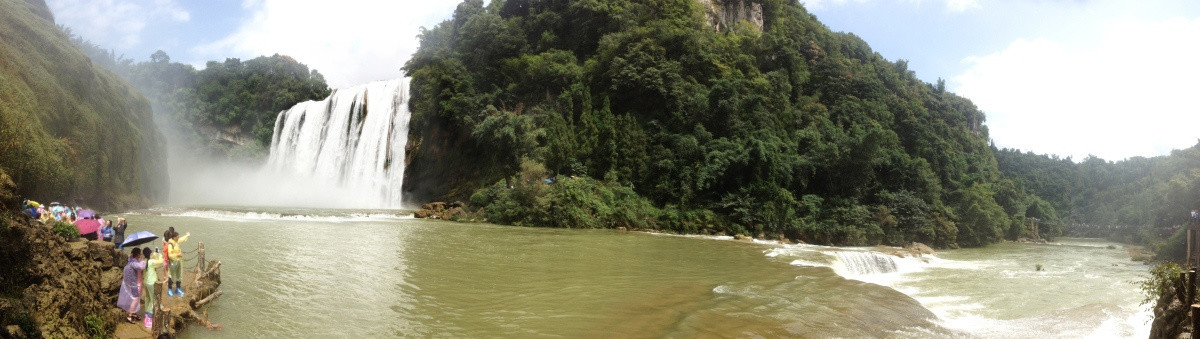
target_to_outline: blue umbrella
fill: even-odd
[[[140,231],[128,236],[127,236],[118,248],[122,249],[127,246],[135,246],[151,242],[159,238],[160,237],[148,231]]]
[[[96,215],[95,211],[94,211],[90,209],[85,209],[77,213],[77,217],[81,219],[94,219]]]

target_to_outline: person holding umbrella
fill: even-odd
[[[125,240],[118,248],[122,248],[128,246],[136,246],[148,243],[158,239],[158,236],[148,231],[140,231],[131,235],[127,238],[123,240]]]
[[[101,226],[97,220],[93,219],[80,219],[78,220],[71,220],[71,223],[75,225],[79,230],[81,237],[88,240],[97,240],[99,235],[99,230]]]
[[[121,287],[118,298],[117,305],[128,313],[126,320],[130,323],[134,323],[138,316],[137,314],[140,308],[140,301],[143,275],[146,265],[145,261],[141,259],[142,253],[139,248],[134,248],[123,271],[123,278]]]

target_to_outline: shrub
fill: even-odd
[[[1143,293],[1144,297],[1142,304],[1146,304],[1157,301],[1163,295],[1173,290],[1175,283],[1183,269],[1178,264],[1171,262],[1165,262],[1157,265],[1149,270],[1149,275],[1147,279],[1135,282]]]
[[[102,317],[96,314],[88,314],[84,319],[86,325],[87,333],[93,338],[109,338],[114,331],[115,325],[109,322]]]
[[[54,233],[62,237],[67,241],[72,241],[77,240],[80,236],[79,229],[74,225],[66,222],[56,221],[53,224],[52,229]]]

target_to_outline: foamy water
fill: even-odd
[[[783,245],[764,251],[767,258],[787,258],[793,266],[827,267],[845,278],[886,286],[913,297],[936,315],[938,324],[964,337],[1009,338],[1047,337],[1054,338],[1143,338],[1149,335],[1149,322],[1152,318],[1151,305],[1140,305],[1141,294],[1133,284],[1148,267],[1131,261],[1120,245],[1088,240],[1068,240],[1062,243],[1040,244],[997,244],[986,248],[943,251],[937,255],[899,257],[871,251],[867,248],[842,248],[807,245]],[[894,333],[899,336],[925,337],[930,334],[924,331]],[[1045,270],[1035,270],[1040,263]]]

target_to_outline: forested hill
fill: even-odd
[[[94,65],[68,38],[67,34],[57,27],[49,10],[42,0],[0,0],[0,168],[10,176],[18,186],[18,194],[37,199],[63,200],[109,210],[146,206],[153,200],[166,196],[167,177],[162,136],[155,127],[149,104],[145,98],[127,83],[112,73]]]
[[[257,161],[266,157],[271,140],[275,121],[279,112],[307,100],[322,100],[331,93],[323,76],[317,71],[286,55],[262,56],[244,61],[236,58],[228,58],[223,61],[209,61],[201,71],[191,65],[172,61],[166,52],[160,50],[151,55],[148,61],[137,62],[72,34],[72,39],[95,63],[116,73],[128,81],[148,97],[159,124],[173,139],[177,147],[191,156],[208,155],[218,159],[230,158]],[[206,162],[211,157],[203,157]]]
[[[1136,157],[1114,162],[1092,156],[1077,163],[1070,159],[1008,149],[994,149],[1000,169],[1020,187],[1045,199],[1062,217],[1065,231],[1078,236],[1103,237],[1121,241],[1147,244],[1161,259],[1184,258],[1186,251],[1186,234],[1190,211],[1199,207],[1200,199],[1200,144],[1189,148],[1173,151],[1170,155],[1151,157]]]
[[[458,6],[452,18],[422,32],[420,49],[403,68],[412,78],[412,150],[404,188],[414,200],[467,199],[491,222],[545,226],[654,228],[693,233],[735,233],[777,235],[809,242],[853,245],[927,243],[943,247],[982,245],[1027,234],[1026,217],[1050,218],[1034,207],[1046,202],[1026,194],[1000,175],[988,139],[985,117],[970,101],[945,90],[945,85],[921,82],[902,60],[888,61],[853,34],[832,32],[794,0],[547,0],[492,0],[486,7],[481,0],[467,0]],[[1042,236],[1056,236],[1056,225],[1043,224]],[[558,178],[554,184],[545,184],[544,177]]]

